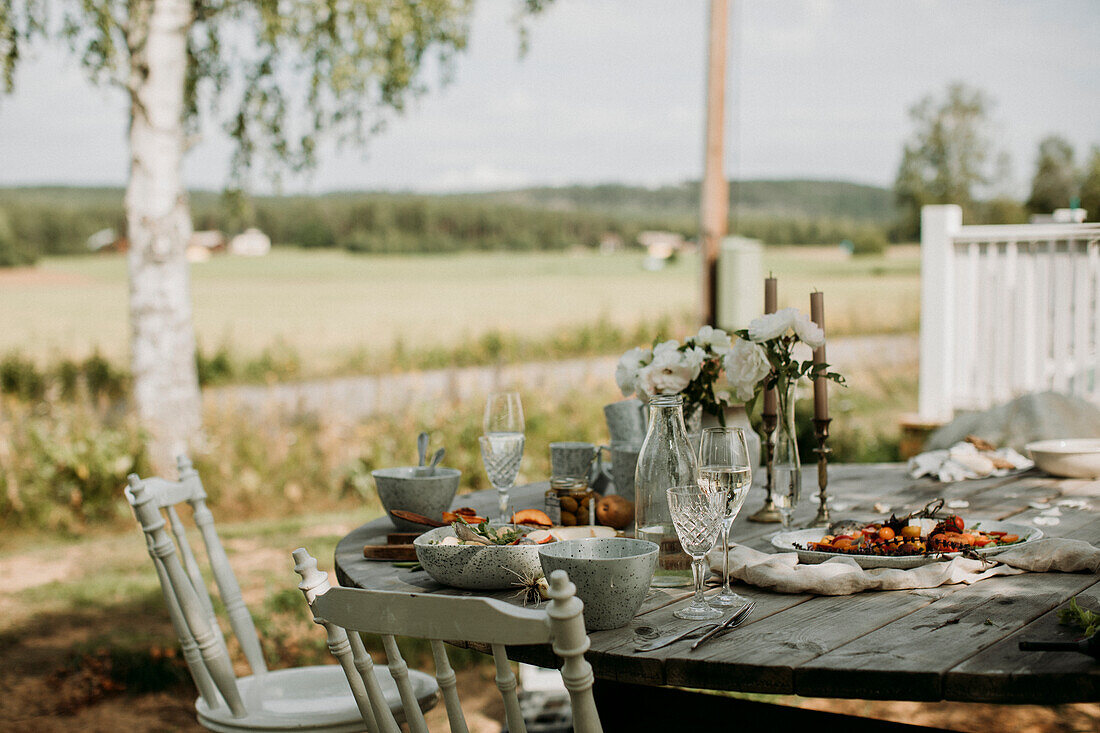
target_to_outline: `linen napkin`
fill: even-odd
[[[1007,475],[1013,471],[1029,469],[1035,465],[1032,461],[1011,448],[989,451],[980,450],[970,442],[960,442],[948,449],[930,451],[913,456],[908,463],[909,475],[913,478],[929,475],[937,478],[943,482],[950,482],[992,476],[998,477]]]
[[[1047,538],[1007,550],[991,558],[996,564],[959,557],[906,570],[887,568],[862,569],[852,557],[841,555],[819,564],[800,564],[796,553],[764,553],[739,544],[730,549],[730,578],[773,591],[793,594],[846,595],[869,590],[895,590],[938,587],[945,584],[972,583],[990,577],[1028,572],[1100,572],[1100,550],[1084,541],[1055,538]],[[713,572],[720,574],[723,560],[721,550],[712,550],[708,557]]]

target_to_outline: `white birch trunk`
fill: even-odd
[[[185,450],[189,441],[198,436],[201,424],[188,267],[184,253],[191,231],[189,206],[182,182],[182,159],[185,147],[184,120],[184,90],[187,59],[186,38],[193,17],[189,0],[137,0],[131,4],[128,41],[131,57],[130,89],[132,104],[130,136],[131,168],[125,204],[128,224],[132,371],[134,382],[134,397],[140,421],[150,433],[149,453],[158,472],[174,467],[174,455]]]

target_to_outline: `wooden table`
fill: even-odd
[[[588,658],[599,681],[716,690],[844,698],[1046,704],[1100,701],[1100,663],[1076,653],[1019,652],[1016,643],[1022,639],[1076,639],[1081,632],[1057,624],[1056,609],[1075,596],[1092,609],[1100,608],[1100,577],[1093,574],[1045,573],[992,578],[976,583],[910,591],[870,592],[838,597],[780,594],[741,585],[735,590],[758,601],[753,617],[738,630],[692,653],[684,642],[650,653],[633,652],[633,627],[647,624],[669,632],[693,623],[674,619],[672,610],[686,603],[687,589],[652,590],[631,627],[592,633]],[[1091,505],[1087,510],[1062,507],[1058,525],[1041,527],[1046,534],[1100,543],[1100,481],[1055,479],[1035,471],[1013,477],[946,483],[908,478],[901,464],[834,465],[829,471],[834,518],[872,519],[883,515],[873,507],[878,502],[899,512],[917,509],[936,497],[970,502],[968,507],[955,510],[965,518],[1008,520],[1030,524],[1042,512],[1028,504],[1081,498]],[[341,584],[376,589],[462,594],[473,593],[439,586],[426,573],[394,568],[390,563],[363,560],[362,546],[393,529],[384,518],[359,527],[339,543],[334,561]],[[778,525],[759,525],[740,517],[734,527],[734,540],[765,551]],[[526,647],[509,651],[514,658],[548,667],[557,666],[549,648]],[[514,489],[516,508],[540,505],[545,483]],[[486,510],[495,505],[495,493],[461,495],[455,503]],[[796,523],[809,521],[816,510],[816,499],[806,498],[796,512]],[[753,490],[742,513],[746,518],[762,503],[763,491]],[[511,600],[509,591],[494,596]]]

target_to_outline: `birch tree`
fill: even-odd
[[[219,113],[236,145],[229,187],[243,189],[257,170],[273,176],[283,169],[299,170],[314,165],[319,136],[328,133],[342,142],[361,142],[426,88],[422,78],[428,58],[435,58],[444,77],[452,68],[453,55],[465,48],[473,0],[11,0],[0,0],[0,71],[5,92],[14,88],[16,67],[28,43],[39,37],[62,37],[79,56],[94,81],[121,85],[130,95],[130,170],[125,202],[129,242],[131,361],[136,411],[150,435],[150,455],[160,471],[174,464],[172,457],[200,433],[201,422],[189,280],[185,249],[191,230],[189,206],[181,174],[188,137],[199,130],[201,109]],[[523,19],[540,11],[548,0],[513,0],[524,45]]]

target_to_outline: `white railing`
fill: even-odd
[[[1100,223],[993,226],[961,226],[962,210],[956,205],[924,206],[921,215],[921,303],[919,413],[923,421],[946,421],[958,410],[981,410],[1026,393],[1049,390],[1076,395],[1100,404]]]

